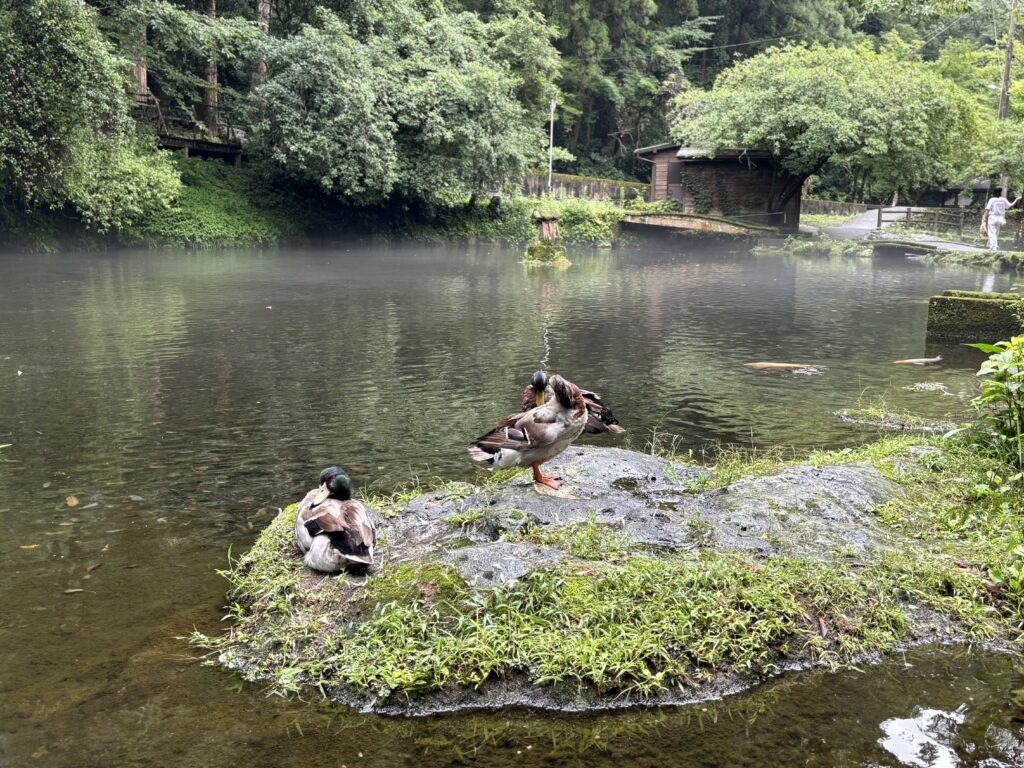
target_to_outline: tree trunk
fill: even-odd
[[[272,0],[257,0],[257,23],[258,27],[265,36],[269,36],[270,22],[272,10]],[[255,85],[266,81],[267,65],[266,59],[261,56],[256,63],[256,72],[254,78]]]
[[[205,124],[212,133],[216,133],[218,122],[218,70],[215,56],[211,53],[206,66],[206,76],[207,86],[204,92],[203,105]],[[216,18],[217,14],[216,0],[207,0],[207,15],[211,18]]]
[[[132,68],[132,76],[135,83],[135,97],[137,103],[145,103],[148,99],[148,71],[145,53],[147,38],[147,26],[143,23],[137,34],[137,40],[138,50],[133,57]]]

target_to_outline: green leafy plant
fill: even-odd
[[[992,445],[1003,460],[1018,470],[1024,469],[1024,336],[1017,336],[1008,341],[1001,341],[995,344],[972,344],[968,345],[990,354],[989,358],[982,363],[977,375],[985,377],[981,385],[981,394],[973,400],[972,404],[980,413],[980,426]],[[1011,477],[1000,481],[1000,485],[1019,482],[1022,476],[1020,471]]]

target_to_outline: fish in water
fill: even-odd
[[[746,363],[745,366],[757,369],[788,369],[786,370],[813,368],[819,367],[809,364],[784,363],[774,362],[754,362],[752,363]]]
[[[756,362],[744,364],[745,366],[761,370],[783,370],[790,371],[794,373],[809,375],[820,375],[826,368],[822,366],[806,364],[769,362]]]
[[[938,363],[942,361],[941,355],[930,358],[919,358],[903,359],[894,361],[894,364],[927,365]]]

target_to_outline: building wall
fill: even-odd
[[[772,186],[772,169],[768,159],[750,162],[734,159],[712,159],[682,160],[676,157],[677,147],[655,152],[652,173],[651,199],[675,198],[683,204],[683,211],[737,218],[752,224],[781,224],[782,216],[771,216],[774,212],[768,211],[768,202]],[[800,200],[798,194],[787,205],[784,214],[786,227],[795,229],[799,223]]]

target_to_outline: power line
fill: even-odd
[[[787,35],[768,38],[744,42],[703,48],[695,48],[687,50],[695,52],[702,52],[718,50],[751,45],[779,40],[805,37],[808,33],[796,33],[798,34]]]
[[[958,23],[964,18],[970,14],[970,12],[964,12],[962,14],[943,26],[932,35],[924,40],[921,44],[918,49],[923,48],[926,44],[951,28]]]

